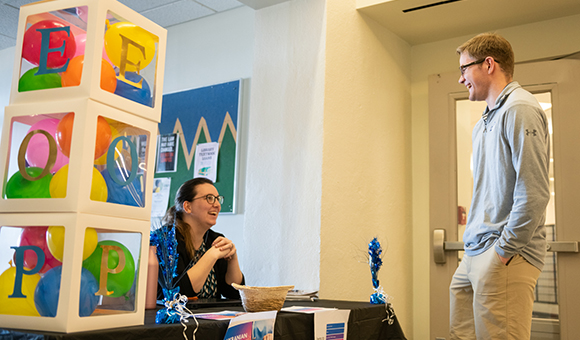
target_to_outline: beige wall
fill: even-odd
[[[406,334],[410,334],[412,321],[411,313],[412,289],[411,245],[412,239],[411,211],[410,78],[410,46],[371,20],[357,13],[354,0],[328,0],[327,4],[326,65],[324,108],[324,133],[322,173],[320,291],[321,298],[367,301],[373,292],[370,270],[367,260],[368,244],[375,235],[384,247],[384,264],[379,273],[379,280],[386,293],[393,297],[392,301]]]
[[[429,149],[428,142],[428,86],[427,77],[432,74],[456,71],[458,66],[458,59],[455,54],[455,48],[472,36],[465,36],[428,44],[412,46],[412,135],[413,191],[413,329],[414,339],[429,339],[429,290],[428,283],[430,240],[428,220],[429,171],[428,156]],[[515,52],[516,62],[528,61],[569,54],[580,51],[580,42],[577,38],[580,34],[580,15],[526,25],[496,30],[510,41]]]

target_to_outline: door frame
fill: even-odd
[[[580,185],[569,185],[574,178],[573,173],[580,173],[580,152],[568,153],[564,157],[566,145],[580,145],[580,133],[574,131],[580,124],[580,114],[566,114],[565,119],[556,117],[563,112],[577,112],[580,101],[580,87],[577,83],[580,78],[580,60],[570,59],[517,64],[514,78],[525,88],[534,92],[551,92],[553,109],[553,158],[557,161],[554,165],[556,201],[556,219],[558,226],[557,240],[580,240],[580,228],[574,228],[574,216],[578,210],[573,204],[580,201]],[[456,100],[468,98],[468,92],[463,85],[458,83],[459,75],[457,71],[429,76],[429,228],[431,244],[433,245],[435,229],[444,230],[445,241],[457,241],[457,196],[456,131],[455,104]],[[449,339],[449,284],[458,264],[457,253],[445,251],[443,256],[439,253],[438,260],[445,264],[435,263],[435,252],[430,253],[430,339]],[[566,282],[580,282],[580,255],[576,254],[558,254],[558,296],[560,312],[560,332],[562,340],[569,339],[580,333],[580,323],[576,322],[579,312],[573,308],[580,305],[580,294],[575,294],[573,287]]]

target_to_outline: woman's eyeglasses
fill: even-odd
[[[198,199],[205,198],[207,202],[211,205],[215,204],[216,200],[221,204],[223,204],[224,198],[224,196],[218,195],[219,196],[215,196],[212,194],[208,194],[208,195],[195,198],[191,201]]]

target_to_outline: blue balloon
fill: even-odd
[[[144,193],[141,188],[141,176],[135,177],[131,182],[126,185],[120,185],[114,181],[107,168],[101,172],[101,173],[106,183],[108,192],[107,202],[132,206],[139,207],[144,207],[145,204],[144,199]],[[115,167],[114,173],[116,177],[121,183],[125,183],[127,179],[131,176],[131,171],[122,171],[117,167]]]
[[[144,78],[138,74],[133,72],[125,72],[125,78],[130,81],[134,83],[138,83],[142,80],[141,88],[136,87],[132,85],[121,80],[117,79],[117,85],[114,93],[118,95],[141,104],[152,107],[153,106],[151,93],[150,88],[148,84]]]
[[[37,284],[34,297],[35,305],[39,314],[46,317],[55,317],[57,313],[62,273],[62,266],[57,266],[47,271]],[[82,268],[81,277],[81,282],[79,302],[79,314],[81,317],[90,316],[94,311],[99,301],[99,296],[95,295],[99,288],[97,280],[89,270]]]

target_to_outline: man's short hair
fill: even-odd
[[[457,53],[461,55],[463,52],[467,52],[473,59],[478,60],[488,57],[492,57],[500,66],[504,73],[511,78],[513,77],[514,69],[514,54],[511,45],[505,38],[493,33],[483,33],[472,38],[457,48]]]

